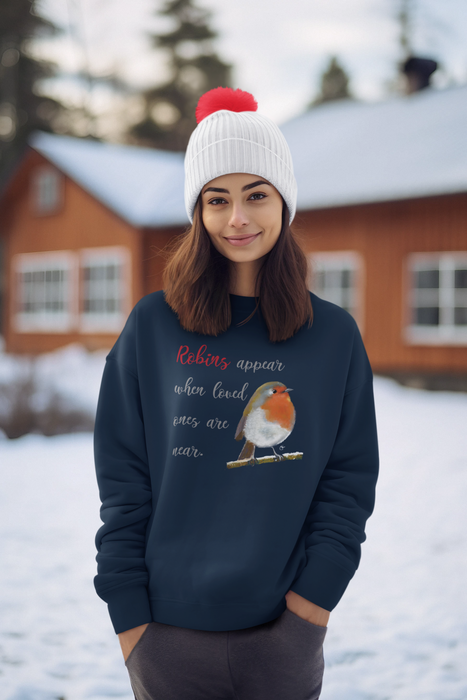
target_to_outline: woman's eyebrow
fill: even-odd
[[[250,189],[260,185],[262,184],[269,185],[269,183],[263,180],[259,180],[247,185],[246,185],[242,188],[242,192]]]
[[[253,188],[262,184],[268,185],[271,184],[263,180],[259,180],[244,186],[241,191],[245,191]],[[207,192],[211,191],[219,193],[225,193],[230,194],[229,190],[223,188],[207,187],[203,192],[203,194]]]

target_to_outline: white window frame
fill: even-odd
[[[42,164],[34,168],[31,174],[31,191],[32,209],[36,215],[47,215],[55,213],[62,208],[64,192],[64,179],[62,173],[56,168],[49,164]]]
[[[12,296],[12,317],[14,329],[20,333],[64,333],[72,331],[76,327],[77,311],[77,299],[76,290],[78,278],[77,255],[71,251],[49,251],[41,252],[15,254],[12,259],[12,267],[14,283],[14,288]],[[22,303],[25,290],[18,276],[28,272],[36,272],[56,269],[57,265],[68,272],[68,283],[66,284],[64,297],[65,309],[61,312],[43,310],[33,313],[22,311],[19,307]]]
[[[308,282],[308,288],[322,298],[320,291],[315,291],[313,284],[313,272],[320,269],[337,270],[341,270],[344,268],[350,268],[354,273],[354,277],[355,283],[351,293],[352,297],[352,301],[351,306],[353,310],[352,315],[355,319],[361,333],[363,334],[364,328],[364,303],[365,271],[364,258],[360,252],[353,250],[340,250],[336,251],[316,251],[308,255],[310,271]],[[340,306],[339,300],[328,299]]]
[[[467,265],[467,251],[454,251],[450,252],[411,253],[407,256],[405,262],[405,288],[403,296],[404,303],[402,336],[405,343],[411,345],[467,345],[467,327],[457,326],[453,324],[453,312],[455,304],[454,273],[455,267]],[[432,327],[418,325],[412,323],[412,315],[417,293],[412,283],[413,270],[428,268],[434,264],[439,268],[440,278],[439,294],[440,324]]]
[[[130,312],[131,286],[131,254],[128,248],[121,246],[107,246],[103,247],[88,248],[80,250],[80,301],[79,332],[84,333],[115,333],[121,331]],[[90,263],[97,265],[118,263],[122,270],[120,291],[121,307],[119,311],[114,313],[96,313],[84,311],[84,304],[86,289],[86,282],[84,278],[84,270]]]

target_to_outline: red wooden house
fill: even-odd
[[[299,189],[298,208],[293,226],[300,234],[310,259],[310,286],[317,294],[347,308],[357,319],[375,373],[388,374],[404,381],[432,387],[467,388],[467,86],[440,90],[428,89],[378,103],[343,101],[321,105],[281,126],[290,145]],[[156,252],[188,225],[183,202],[183,154],[87,141],[36,132],[29,151],[12,176],[0,200],[0,232],[4,245],[4,281],[3,328],[7,351],[39,353],[77,340],[90,348],[111,347],[133,305],[143,295],[160,288],[164,259]]]
[[[179,233],[188,222],[183,203],[183,154],[110,144],[36,132],[30,140],[31,148],[12,176],[0,202],[4,260],[4,297],[2,327],[7,352],[16,353],[37,353],[51,350],[72,342],[80,342],[89,349],[110,348],[121,330],[132,307],[143,295],[160,288],[163,259],[157,253],[175,233]]]

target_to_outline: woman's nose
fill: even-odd
[[[249,220],[241,204],[234,203],[233,206],[231,216],[229,220],[229,226],[236,228],[240,228],[249,224]]]

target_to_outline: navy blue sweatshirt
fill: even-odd
[[[226,332],[215,337],[184,331],[161,290],[140,299],[106,359],[99,396],[94,433],[94,453],[103,524],[96,533],[97,560],[96,592],[106,603],[116,633],[153,621],[199,630],[222,631],[251,627],[277,618],[287,608],[285,594],[291,590],[330,612],[337,605],[359,565],[366,521],[373,511],[379,462],[371,367],[356,322],[347,311],[310,293],[314,314],[313,326],[304,325],[291,339],[272,344],[260,310],[243,326],[237,325],[255,308],[255,298],[230,295],[233,322]]]

